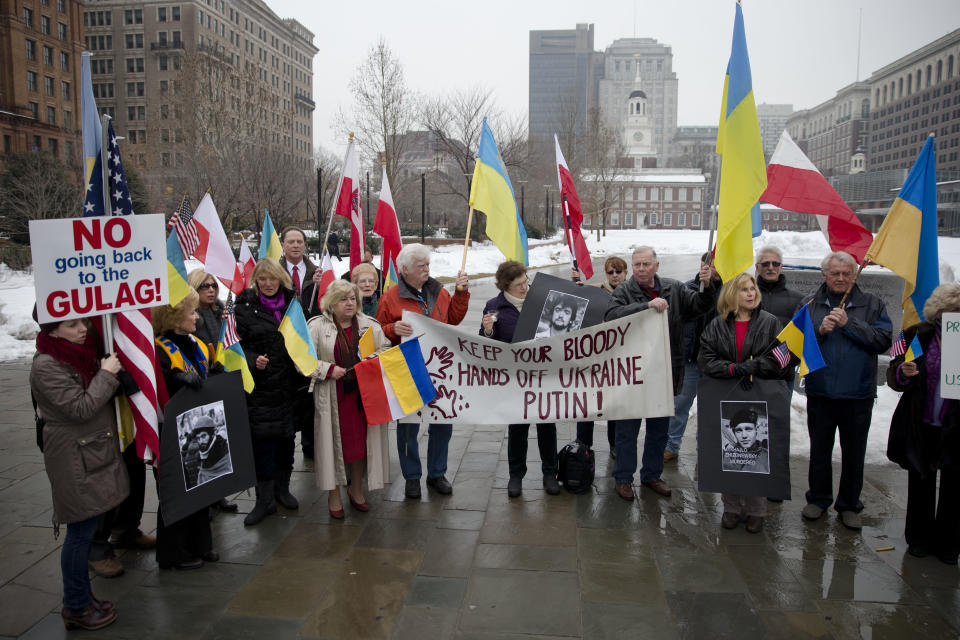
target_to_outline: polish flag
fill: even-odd
[[[873,236],[860,222],[854,213],[793,140],[784,130],[767,168],[767,188],[759,200],[790,211],[817,215],[818,222],[832,250],[848,252],[861,264],[873,240]]]
[[[199,243],[192,255],[198,260],[204,263],[204,270],[220,279],[235,295],[243,292],[243,276],[223,228],[217,211],[209,193],[206,193],[194,212],[194,217]]]
[[[379,202],[373,228],[373,232],[383,237],[383,245],[381,265],[384,274],[386,274],[390,264],[395,262],[395,257],[402,247],[401,234],[385,167],[384,164]]]
[[[325,251],[321,263],[320,269],[322,270],[321,279],[317,286],[316,303],[319,309],[321,299],[328,288],[336,279],[333,269],[332,262],[329,253]]]
[[[237,267],[241,275],[240,281],[243,288],[249,288],[251,284],[252,273],[256,263],[248,246],[246,241],[242,241],[237,262]]]
[[[351,221],[350,270],[362,262],[365,245],[365,235],[362,216],[362,207],[359,189],[360,184],[359,175],[359,164],[355,142],[351,139],[344,158],[342,177],[339,185],[335,204],[334,213],[345,217]]]
[[[555,136],[556,159],[558,172],[558,182],[562,198],[562,203],[565,203],[564,218],[567,229],[568,248],[576,260],[576,266],[583,275],[585,280],[589,280],[593,275],[592,260],[581,231],[583,215],[579,198],[573,180],[572,176],[566,163],[556,135]]]

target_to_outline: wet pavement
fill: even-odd
[[[222,559],[195,572],[159,571],[151,552],[123,551],[124,576],[92,581],[96,595],[116,601],[118,622],[94,635],[99,638],[364,638],[493,640],[573,638],[960,638],[960,571],[935,559],[907,556],[903,535],[907,474],[892,465],[867,465],[864,493],[863,531],[847,531],[834,516],[809,524],[801,519],[807,459],[791,457],[793,501],[771,504],[763,533],[722,530],[720,496],[696,491],[695,419],[691,420],[678,460],[667,464],[664,477],[675,490],[669,500],[637,486],[638,500],[628,504],[614,493],[604,423],[596,424],[597,478],[592,493],[548,496],[542,489],[535,442],[529,448],[529,469],[521,498],[509,499],[505,428],[496,426],[456,426],[450,448],[448,476],[455,494],[443,497],[425,489],[420,501],[405,501],[391,433],[392,484],[368,495],[370,513],[347,510],[345,521],[331,521],[323,495],[298,455],[291,485],[302,506],[295,513],[282,510],[251,529],[241,523],[253,497],[239,494],[240,514],[218,514],[213,521],[214,541]],[[29,362],[0,363],[0,559],[0,638],[66,638],[60,616],[59,541],[52,536],[49,486],[35,438],[27,378]],[[475,288],[467,327],[477,327],[481,305],[494,292],[488,283]],[[155,488],[149,476],[142,529],[153,530],[157,505]],[[560,423],[560,442],[573,439],[574,424]],[[695,256],[677,266],[693,273]]]

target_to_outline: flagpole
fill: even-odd
[[[327,240],[329,236],[332,225],[333,218],[335,214],[341,191],[343,182],[343,173],[350,150],[354,142],[354,132],[349,132],[347,151],[345,153],[341,171],[341,177],[338,182],[328,221],[327,228],[322,240],[322,248],[320,256],[320,268],[322,268],[323,262],[323,257],[328,251]],[[309,310],[312,314],[316,301],[317,282],[314,281]]]
[[[466,265],[467,253],[470,240],[470,236],[474,209],[471,205],[469,209],[468,218],[466,229],[465,239],[460,271],[465,273],[466,269]],[[460,291],[463,289],[458,285],[455,290]]]
[[[869,259],[865,257],[863,262],[859,266],[853,280],[841,300],[839,306],[841,309],[844,308],[845,302],[852,290],[864,268],[870,263]]]
[[[713,196],[713,205],[711,209],[711,217],[710,228],[707,251],[709,254],[707,264],[712,266],[714,261],[713,249],[714,235],[717,219],[717,201],[719,188],[720,168],[720,164],[718,164]],[[700,287],[701,294],[705,289],[705,284],[701,279]]]
[[[575,272],[579,272],[578,264],[572,245],[572,238],[569,221],[568,199],[566,194],[562,194],[562,200],[564,216],[564,222],[566,237],[571,258],[572,267]],[[578,275],[573,277],[573,282],[580,282],[580,277]]]

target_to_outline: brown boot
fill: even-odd
[[[96,630],[108,626],[116,620],[117,614],[113,609],[107,610],[98,609],[95,604],[92,602],[84,608],[80,610],[75,610],[64,607],[61,611],[61,615],[65,626],[68,630],[75,629]]]
[[[758,533],[762,531],[764,518],[760,516],[748,516],[745,527],[748,533]]]

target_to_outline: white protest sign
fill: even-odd
[[[672,375],[667,314],[649,310],[566,334],[512,344],[491,340],[410,312],[404,312],[403,319],[413,326],[414,334],[420,334],[421,352],[437,392],[436,400],[402,421],[409,422],[475,424],[498,424],[621,419],[672,415],[674,411]]]
[[[164,218],[161,214],[110,217],[96,216],[72,219],[30,221],[29,225],[39,323],[45,323],[161,305],[168,300]]]
[[[960,313],[942,313],[941,355],[940,372],[940,392],[942,398],[960,399]]]

